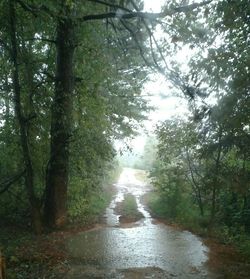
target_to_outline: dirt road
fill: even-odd
[[[218,278],[209,271],[206,265],[208,249],[198,237],[187,231],[180,231],[155,221],[146,209],[141,202],[141,198],[149,189],[145,182],[137,179],[138,175],[137,171],[133,169],[124,169],[116,186],[117,192],[105,213],[106,225],[81,233],[71,238],[67,244],[67,248],[72,258],[71,269],[65,277],[74,279],[79,278],[157,278],[203,279],[201,278],[213,279]],[[138,210],[143,214],[144,218],[135,223],[131,226],[125,227],[120,225],[119,220],[119,216],[115,212],[116,204],[122,201],[124,197],[128,193],[134,195],[136,199]]]

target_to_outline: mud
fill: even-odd
[[[207,263],[209,249],[198,237],[187,231],[178,230],[170,226],[157,222],[152,218],[150,214],[141,202],[141,197],[151,188],[144,183],[136,178],[136,170],[125,168],[116,186],[117,192],[105,213],[106,225],[89,231],[80,233],[70,238],[67,244],[67,249],[72,259],[71,268],[65,278],[160,278],[203,279],[201,278],[214,279],[218,277],[208,269]],[[135,222],[133,226],[125,227],[120,224],[118,215],[115,209],[117,204],[121,202],[126,194],[131,194],[135,196],[137,204],[138,210],[144,217],[140,220]]]

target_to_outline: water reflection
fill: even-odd
[[[149,212],[145,209],[140,200],[141,197],[148,189],[142,182],[137,180],[135,176],[135,170],[125,169],[121,176],[117,186],[117,192],[106,212],[107,227],[82,233],[70,240],[68,244],[68,249],[73,257],[80,260],[82,264],[89,264],[97,266],[101,268],[111,269],[146,268],[151,267],[158,268],[165,271],[177,278],[214,278],[209,275],[204,265],[207,259],[207,247],[203,245],[199,238],[187,231],[179,231],[163,224],[154,224]],[[144,215],[144,219],[139,222],[139,226],[131,228],[119,228],[119,216],[115,214],[114,209],[117,203],[122,201],[126,193],[130,193],[135,196],[139,211]],[[166,278],[164,277],[147,277],[150,278]]]

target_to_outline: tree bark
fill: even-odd
[[[9,0],[10,31],[11,45],[11,58],[13,65],[13,71],[12,73],[14,97],[14,104],[15,114],[19,125],[20,139],[26,172],[25,175],[25,184],[26,188],[31,209],[32,224],[34,229],[35,233],[40,234],[42,231],[42,226],[40,210],[40,203],[35,194],[34,187],[34,178],[32,162],[30,153],[28,135],[28,126],[22,111],[21,96],[21,89],[19,76],[18,55],[18,47],[16,35],[16,15],[15,8],[13,0]]]
[[[0,249],[0,279],[6,279],[6,268],[5,259]]]
[[[216,158],[215,163],[215,167],[213,176],[212,193],[212,199],[211,210],[211,214],[210,219],[211,225],[213,224],[216,211],[216,198],[218,190],[218,184],[220,168],[220,163],[222,151],[222,144],[221,140],[222,136],[222,128],[219,128],[218,145],[218,149]]]
[[[46,225],[51,228],[61,227],[65,224],[67,215],[67,194],[69,170],[69,142],[72,132],[72,103],[74,86],[73,67],[73,59],[75,47],[74,40],[74,24],[70,19],[65,16],[65,19],[59,19],[57,27],[57,32],[56,49],[57,53],[56,64],[56,73],[55,94],[52,107],[51,132],[51,145],[50,156],[47,173],[46,183],[45,202],[44,213]]]
[[[190,171],[191,177],[191,185],[194,191],[195,195],[200,211],[201,216],[203,217],[204,215],[204,210],[202,198],[201,193],[201,188],[199,184],[196,180],[195,178],[193,169],[191,163],[191,161],[188,150],[186,147],[186,151],[188,166]]]

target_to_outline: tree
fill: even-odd
[[[65,223],[66,217],[66,204],[67,196],[68,174],[69,152],[69,141],[71,134],[72,102],[72,94],[74,90],[73,64],[73,60],[75,45],[74,37],[76,25],[86,21],[109,19],[116,18],[120,20],[126,30],[130,31],[132,38],[137,40],[133,31],[125,20],[136,18],[141,20],[145,26],[145,19],[149,19],[154,20],[159,17],[171,16],[176,13],[188,11],[208,3],[194,4],[184,7],[174,8],[170,10],[166,10],[162,13],[156,14],[145,13],[141,12],[137,6],[131,1],[135,11],[131,10],[125,6],[119,6],[108,3],[103,5],[110,7],[111,11],[98,14],[90,14],[78,17],[74,16],[76,9],[73,2],[62,1],[58,9],[63,16],[57,16],[57,38],[56,43],[57,59],[55,93],[52,115],[51,142],[51,150],[46,190],[45,215],[46,220],[49,226],[59,226]],[[89,1],[98,4],[104,4],[97,1]]]
[[[140,89],[147,72],[146,66],[159,68],[153,48],[153,42],[158,47],[152,31],[158,18],[171,17],[176,14],[188,12],[203,6],[209,2],[177,7],[172,6],[157,14],[143,12],[141,4],[136,5],[133,1],[127,1],[122,4],[114,1],[94,1],[90,0],[83,4],[78,1],[63,1],[55,2],[47,1],[42,3],[38,0],[31,3],[21,0],[10,0],[6,3],[0,3],[8,9],[3,9],[3,26],[7,26],[11,32],[3,28],[2,33],[8,43],[0,41],[2,47],[6,51],[2,61],[8,66],[1,84],[8,84],[4,88],[7,92],[9,84],[15,85],[13,92],[15,96],[15,116],[18,121],[16,130],[20,129],[21,153],[24,159],[26,171],[26,185],[33,214],[37,216],[44,201],[44,214],[47,225],[51,227],[61,226],[66,222],[67,208],[67,195],[70,167],[69,163],[71,159],[70,147],[75,139],[76,131],[90,121],[83,121],[77,122],[76,118],[85,116],[89,104],[83,104],[84,108],[77,106],[77,98],[84,100],[81,95],[93,93],[97,99],[87,98],[88,101],[96,103],[103,121],[95,120],[96,125],[101,125],[97,131],[97,137],[90,134],[90,138],[100,141],[102,136],[106,138],[101,144],[109,146],[112,139],[126,137],[132,134],[137,126],[136,121],[145,118],[142,112],[147,108],[146,103],[140,96]],[[11,114],[13,103],[6,106],[6,116]],[[10,11],[9,24],[6,25],[5,10]],[[99,158],[106,158],[113,152],[108,152]],[[97,66],[93,66],[97,56],[99,60]],[[11,126],[5,122],[5,132]],[[44,193],[43,188],[46,175],[46,188]],[[100,72],[100,67],[105,68],[104,74]],[[151,44],[145,44],[148,37]],[[50,150],[48,153],[48,141],[50,141]],[[50,114],[49,108],[52,102],[52,109]],[[13,62],[9,66],[8,58]],[[56,38],[52,38],[55,30]],[[92,61],[88,60],[88,56],[92,57]],[[10,47],[12,51],[6,54]],[[98,149],[98,155],[103,152]],[[88,78],[93,74],[95,78]],[[12,100],[5,97],[5,101]],[[85,138],[86,133],[80,135]],[[8,71],[13,73],[12,78]]]
[[[215,8],[209,17],[203,17],[202,20],[206,19],[203,25],[202,33],[193,31],[197,26],[192,25],[192,17],[183,24],[181,18],[177,19],[176,35],[179,39],[177,45],[181,41],[188,43],[191,48],[195,48],[194,55],[187,71],[183,74],[179,69],[180,82],[176,85],[189,98],[192,117],[186,122],[167,121],[157,128],[157,132],[159,139],[158,151],[160,155],[158,162],[161,171],[155,173],[155,179],[163,187],[167,187],[175,176],[169,169],[171,162],[179,160],[178,169],[185,173],[186,181],[184,188],[192,189],[191,194],[195,196],[202,215],[209,216],[210,225],[224,225],[233,233],[243,229],[249,232],[249,113],[249,69],[248,64],[249,50],[248,43],[249,27],[246,23],[249,16],[249,6],[247,1],[220,1],[215,3]],[[189,26],[192,36],[183,31],[183,26]],[[165,182],[160,179],[165,176],[169,177]],[[205,10],[205,14],[209,12]]]
[[[14,98],[14,104],[15,114],[19,125],[20,141],[22,149],[22,154],[25,165],[25,184],[31,209],[32,220],[35,232],[39,234],[42,229],[39,201],[35,194],[34,183],[34,170],[32,165],[32,161],[30,152],[28,135],[29,131],[29,118],[25,118],[21,101],[21,92],[20,77],[18,55],[18,44],[16,32],[16,17],[15,6],[13,1],[9,1],[9,15],[10,23],[9,21],[10,35],[10,48],[9,46],[10,55],[13,65],[12,75]]]

